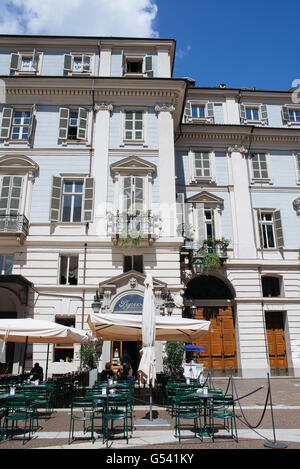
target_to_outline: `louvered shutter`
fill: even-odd
[[[148,73],[152,72],[153,71],[152,62],[152,56],[146,56],[145,59],[145,72]]]
[[[122,53],[122,75],[125,75],[127,71],[126,66],[126,57],[123,51]]]
[[[195,211],[196,213],[196,240],[199,245],[202,245],[205,238],[205,228],[204,223],[205,225],[204,218],[204,204],[200,203],[198,203],[197,202]]]
[[[11,57],[10,70],[13,71],[17,71],[19,70],[20,58],[19,54],[13,53],[12,52]]]
[[[1,133],[0,137],[3,139],[8,139],[10,135],[10,132],[13,114],[13,109],[11,108],[3,108],[2,114]]]
[[[32,65],[32,69],[33,71],[37,71],[38,69],[38,65],[39,55],[35,49],[34,48],[33,54]]]
[[[64,70],[70,72],[72,71],[72,55],[68,54],[65,54],[64,57]]]
[[[182,193],[178,193],[177,196],[176,204],[177,224],[177,232],[178,236],[180,236],[184,235],[185,229],[184,224],[185,220],[184,207],[184,194]]]
[[[91,66],[91,56],[87,55],[83,55],[82,59],[83,63],[83,71],[86,72],[90,72]]]
[[[266,125],[268,122],[268,116],[267,107],[264,103],[263,105],[261,105],[260,109],[261,113],[261,117],[262,119],[265,123]]]
[[[190,101],[186,101],[185,106],[184,112],[185,118],[190,118],[191,116],[191,105]]]
[[[279,249],[284,247],[284,243],[283,232],[282,226],[281,215],[279,210],[278,210],[274,212],[274,227],[276,240],[276,244]]]
[[[282,116],[282,119],[287,122],[291,121],[290,120],[289,111],[287,106],[282,106],[281,112]]]
[[[78,120],[77,135],[77,139],[82,140],[86,140],[87,136],[87,120],[88,114],[87,110],[83,108],[79,108],[78,111]]]
[[[84,222],[88,222],[92,221],[93,215],[93,210],[94,190],[94,178],[85,178],[84,200],[83,210],[84,214]]]
[[[211,118],[213,123],[214,117],[214,104],[212,103],[208,103],[207,106],[207,117]]]
[[[36,107],[37,106],[33,105],[31,111],[29,126],[28,133],[28,140],[31,141],[32,141],[32,137],[33,138],[36,119]]]
[[[59,125],[59,139],[66,140],[68,137],[69,117],[70,111],[68,108],[60,108]]]
[[[135,210],[137,210],[142,211],[144,207],[144,179],[141,177],[135,177],[134,180],[134,200]]]
[[[240,118],[242,123],[244,123],[246,119],[246,109],[244,105],[242,104],[240,104],[239,108],[240,114]]]
[[[2,181],[1,193],[0,198],[0,215],[18,215],[20,208],[20,204],[22,192],[22,188],[23,178],[19,176],[3,176]]]
[[[257,212],[258,225],[259,239],[261,249],[264,249],[263,233],[262,228],[261,217],[261,213],[259,209]]]
[[[50,221],[54,223],[59,222],[60,218],[61,194],[62,196],[62,178],[60,177],[53,176],[52,183],[51,203],[50,208]]]

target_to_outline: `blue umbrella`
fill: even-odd
[[[197,352],[195,351],[202,352],[206,350],[201,346],[197,346],[192,344],[187,344],[184,349],[186,351],[192,351]]]

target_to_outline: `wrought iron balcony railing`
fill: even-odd
[[[132,238],[146,239],[147,238],[153,240],[158,237],[159,233],[159,218],[155,216],[151,215],[142,215],[140,214],[136,215],[126,214],[110,215],[108,221],[108,231],[113,238],[124,239],[128,236]]]
[[[25,236],[27,236],[29,231],[29,222],[27,218],[23,215],[18,214],[14,215],[10,214],[11,215],[0,215],[0,233],[4,233],[21,234]]]

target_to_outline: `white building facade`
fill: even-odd
[[[174,302],[172,314],[210,318],[215,331],[204,339],[205,351],[200,359],[216,374],[234,373],[243,377],[265,376],[270,369],[273,374],[299,376],[300,314],[299,240],[300,188],[300,106],[292,102],[292,92],[282,92],[219,88],[199,88],[189,79],[172,78],[176,41],[169,39],[139,39],[60,37],[0,36],[0,73],[6,99],[1,103],[0,167],[0,317],[36,317],[86,329],[95,294],[100,294],[103,312],[134,313],[141,312],[145,274],[150,271],[154,279],[156,314],[167,314],[166,298],[170,293]],[[76,371],[80,363],[77,345],[69,348],[62,344],[51,349],[48,375]],[[140,343],[124,343],[120,341],[103,343],[99,370],[110,360],[117,367],[123,350],[128,349],[136,370]],[[22,345],[8,346],[6,360],[12,372],[18,372],[21,363]],[[36,344],[28,352],[27,367],[36,361],[45,366],[47,346]],[[163,343],[157,345],[157,369],[162,370]]]

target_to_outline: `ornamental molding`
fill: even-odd
[[[228,147],[227,152],[231,154],[231,153],[238,152],[236,153],[246,154],[248,153],[248,149],[243,145],[240,145],[236,144],[232,146],[230,146]]]
[[[175,111],[175,107],[172,105],[166,104],[162,104],[164,105],[156,105],[155,107],[155,111],[156,113],[165,112],[170,112],[172,115]]]
[[[255,143],[259,144],[263,143],[276,144],[293,144],[300,145],[300,135],[282,135],[276,134],[254,135],[250,136],[243,134],[239,132],[233,133],[228,133],[203,132],[183,132],[181,133],[176,133],[175,137],[178,146],[179,140],[184,141],[184,140],[204,142],[203,141],[225,142],[229,142],[233,144],[231,144],[229,148],[242,147],[249,145],[251,143]],[[243,140],[245,144],[241,144],[241,140]],[[232,143],[236,140],[237,144]]]
[[[296,209],[297,215],[300,215],[300,197],[299,197],[293,201],[293,204],[295,211]]]
[[[101,111],[107,111],[112,112],[113,110],[113,106],[112,104],[104,103],[95,103],[94,107],[94,111],[96,112]]]

